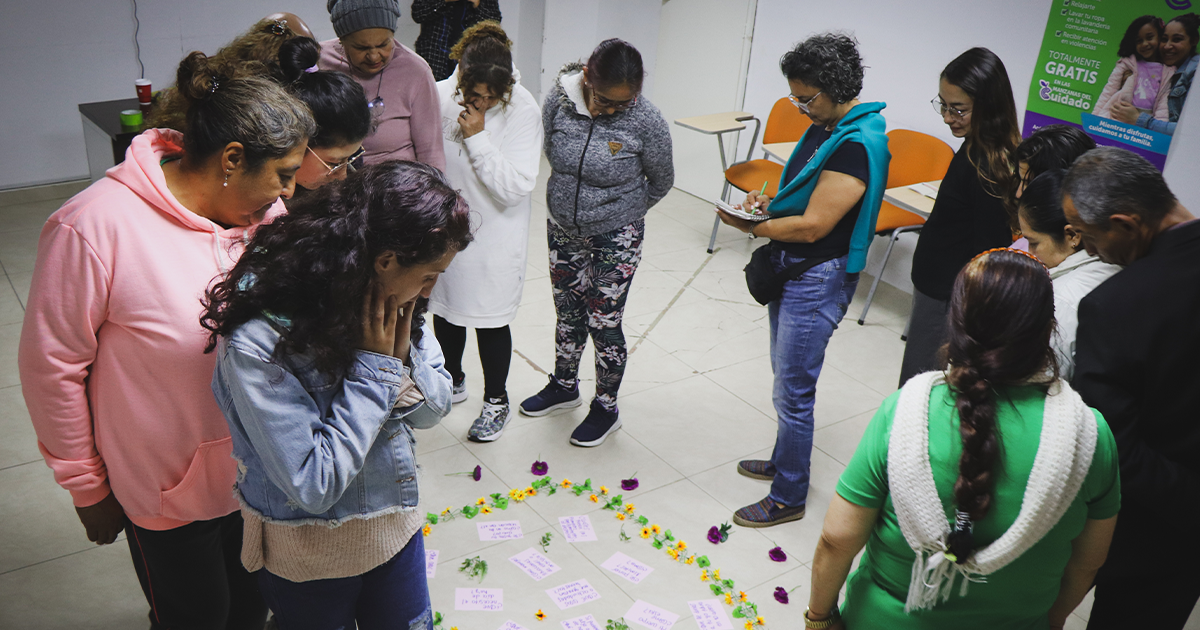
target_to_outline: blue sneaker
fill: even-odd
[[[583,403],[578,390],[578,384],[569,389],[563,386],[552,376],[547,386],[537,394],[526,399],[519,406],[520,414],[536,417],[545,415],[557,410],[578,407]]]
[[[621,423],[617,410],[608,411],[599,401],[594,400],[591,405],[590,411],[584,420],[573,432],[569,440],[572,445],[583,447],[595,447],[603,443],[609,435],[621,428]]]

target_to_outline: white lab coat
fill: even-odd
[[[464,140],[457,119],[462,110],[455,95],[459,72],[436,84],[440,101],[447,179],[466,199],[471,209],[474,241],[455,258],[432,292],[428,310],[455,325],[476,328],[497,328],[507,325],[515,318],[521,299],[525,276],[532,192],[537,182],[543,134],[540,107],[527,89],[521,86],[519,73],[514,69],[516,82],[507,106],[498,104],[485,112],[484,131]]]

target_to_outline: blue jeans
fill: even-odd
[[[401,551],[385,563],[361,575],[347,578],[315,580],[297,583],[272,574],[265,569],[258,571],[260,590],[274,614],[280,630],[355,630],[370,630],[383,629],[432,630],[432,619],[426,574],[423,536],[419,530]]]
[[[772,371],[774,375],[773,401],[778,417],[778,434],[771,461],[777,469],[768,498],[786,506],[795,507],[805,504],[809,487],[814,418],[815,390],[829,340],[846,312],[857,286],[858,274],[846,274],[847,257],[840,257],[815,266],[798,279],[786,282],[781,298],[768,304]],[[784,252],[775,252],[772,258],[776,272],[804,259]]]

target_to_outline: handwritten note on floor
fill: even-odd
[[[508,559],[521,569],[535,581],[539,581],[552,574],[560,570],[561,568],[535,549],[532,547]]]
[[[617,552],[600,566],[636,584],[641,582],[649,573],[653,571],[653,568],[638,561],[622,553]]]
[[[455,588],[455,610],[462,611],[485,611],[494,612],[503,610],[503,589],[467,588]]]
[[[590,613],[584,616],[560,622],[565,630],[604,630]]]
[[[600,598],[599,593],[595,591],[585,579],[580,579],[545,591],[562,611]]]
[[[496,522],[477,523],[477,527],[480,541],[492,541],[522,539],[523,535],[519,521],[494,521]]]
[[[636,623],[652,630],[670,630],[680,616],[638,599],[625,615],[625,621]]]
[[[569,516],[559,517],[560,526],[567,541],[572,543],[590,541],[596,541],[597,537],[589,518],[586,514],[579,516]]]
[[[507,620],[498,630],[529,630],[522,626],[511,620]]]
[[[688,605],[700,630],[732,630],[731,622],[723,610],[720,600],[716,599],[705,599],[707,600],[689,601]]]
[[[432,579],[435,577],[437,566],[437,562],[439,554],[438,550],[426,550],[426,571],[427,579]]]

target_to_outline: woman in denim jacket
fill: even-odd
[[[239,471],[237,491],[245,521],[242,563],[257,574],[261,589],[281,628],[431,628],[425,571],[412,429],[433,427],[450,409],[451,381],[434,335],[421,325],[419,298],[427,298],[442,271],[471,240],[467,204],[435,169],[418,163],[392,161],[374,165],[337,184],[324,187],[256,234],[232,272],[208,291],[202,324],[212,333],[209,346],[218,353],[212,388],[229,424]]]

